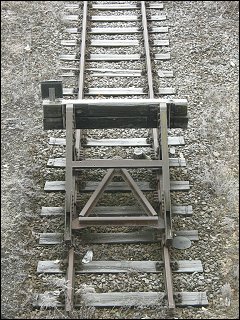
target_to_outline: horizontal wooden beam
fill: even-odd
[[[114,4],[110,4],[106,3],[107,4],[92,4],[91,7],[92,9],[99,10],[131,10],[141,8],[137,5],[139,4],[128,4],[130,3],[124,4],[117,4],[119,3]],[[163,4],[150,4],[145,6],[148,8],[155,9],[163,9]]]
[[[162,218],[155,216],[143,216],[123,217],[115,216],[113,217],[81,217],[77,218],[72,221],[72,228],[73,230],[77,230],[90,226],[144,226],[153,227],[159,229],[164,229],[164,222]]]
[[[72,161],[72,168],[82,170],[80,169],[113,168],[139,168],[154,169],[158,169],[162,167],[162,160],[145,160],[143,159],[139,160],[125,159],[121,160],[109,159],[86,159],[88,160],[76,161]],[[66,165],[66,158],[57,158],[55,159],[49,159],[47,166],[50,167],[64,168]],[[186,166],[185,159],[179,158],[169,158],[169,167],[179,167]]]
[[[134,243],[150,243],[161,242],[161,237],[159,234],[159,230],[152,229],[148,229],[135,232],[125,232],[106,233],[88,232],[84,231],[80,236],[83,241],[87,243],[104,244],[116,244],[123,243],[121,244]],[[63,233],[39,233],[39,244],[44,245],[54,245],[63,243]],[[198,230],[181,230],[179,231],[175,231],[174,234],[176,236],[182,236],[192,241],[199,241]]]
[[[44,129],[63,129],[65,126],[66,103],[72,103],[74,107],[75,123],[75,129],[114,128],[118,127],[123,128],[153,128],[158,127],[158,120],[160,108],[159,102],[164,101],[167,103],[168,111],[168,125],[171,127],[179,127],[185,128],[188,122],[187,111],[187,101],[183,99],[170,100],[170,99],[118,99],[89,99],[91,100],[86,99],[82,100],[64,100],[56,102],[52,102],[47,100],[43,100],[43,107]],[[171,88],[167,88],[162,94],[170,94]],[[122,88],[118,88],[118,94],[121,94]],[[111,94],[111,89],[106,89],[109,94]],[[105,90],[104,88],[99,88],[98,93],[100,89]]]
[[[87,293],[81,294],[82,305],[76,305],[76,307],[84,306],[91,307],[133,307],[154,306],[165,305],[165,292],[112,292],[108,293]],[[175,292],[173,293],[181,298],[175,302],[177,307],[198,306],[207,306],[208,302],[206,292]],[[33,307],[37,308],[52,307],[62,307],[65,305],[56,299],[49,299],[55,297],[54,292],[52,292],[47,299],[47,294],[39,294],[35,295],[34,300]]]
[[[46,181],[44,189],[45,192],[65,192],[65,181]],[[127,192],[131,191],[131,190],[128,185],[127,185],[123,182],[111,182],[108,187],[107,187],[105,192]],[[170,181],[170,190],[173,191],[188,191],[190,190],[190,186],[189,181]],[[92,192],[95,190],[99,183],[98,181],[87,181],[85,185],[79,189],[82,192]],[[141,181],[136,181],[137,185],[139,186],[141,190],[145,192],[156,191],[156,189],[155,188],[150,186],[149,182]]]
[[[97,273],[127,273],[131,272],[158,273],[163,273],[163,261],[126,261],[122,260],[120,261],[92,261],[87,264],[76,264],[75,271],[76,274]],[[176,262],[178,267],[173,269],[173,272],[177,273],[181,273],[203,272],[202,264],[200,260],[180,260]],[[59,260],[47,261],[39,261],[37,268],[37,273],[58,274],[64,273],[65,271],[63,267],[61,267],[61,263]]]
[[[99,206],[94,208],[91,215],[96,216],[112,216],[116,215],[123,216],[128,216],[126,215],[134,216],[145,215],[145,212],[141,209],[135,206]],[[42,207],[42,209],[40,213],[40,216],[49,217],[55,217],[55,216],[59,217],[64,216],[64,207]],[[186,217],[193,215],[192,206],[188,205],[189,206],[179,205],[173,205],[172,208],[172,214],[173,216],[178,215]]]
[[[132,147],[139,147],[143,146],[144,147],[151,146],[151,143],[147,142],[147,138],[126,138],[120,139],[122,138],[110,139],[99,139],[87,138],[84,147],[88,147],[111,146]],[[177,137],[168,137],[168,145],[184,145],[185,143],[184,138],[181,136]],[[60,138],[50,137],[49,142],[49,144],[54,145],[66,145],[66,139],[64,138]]]

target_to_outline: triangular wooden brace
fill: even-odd
[[[120,175],[123,179],[129,186],[132,191],[133,194],[145,212],[148,216],[157,216],[157,213],[149,202],[145,196],[126,169],[108,169],[107,173],[106,174],[103,178],[94,192],[82,210],[79,215],[79,217],[89,216],[94,208],[95,208],[96,204],[108,185],[109,185],[112,180],[114,176],[118,176]]]

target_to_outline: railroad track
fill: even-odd
[[[170,176],[170,167],[185,167],[186,163],[184,158],[169,158],[169,147],[184,145],[183,136],[168,136],[168,128],[187,128],[187,101],[183,99],[174,99],[175,89],[170,85],[174,73],[165,67],[163,63],[170,60],[168,33],[162,3],[140,1],[113,3],[84,1],[82,5],[74,4],[65,5],[70,14],[65,16],[69,38],[61,41],[65,52],[59,56],[63,64],[62,71],[63,85],[61,80],[50,80],[42,82],[41,87],[43,102],[43,125],[45,130],[66,130],[66,138],[50,138],[49,144],[66,146],[66,158],[50,158],[47,167],[65,168],[65,181],[47,181],[44,188],[46,192],[65,192],[65,207],[43,207],[41,213],[43,217],[62,216],[65,220],[65,227],[62,233],[41,233],[39,243],[43,245],[64,244],[67,248],[67,262],[65,266],[59,261],[38,261],[37,273],[66,274],[66,289],[63,297],[57,297],[52,306],[64,306],[67,312],[80,305],[100,307],[146,306],[163,305],[172,310],[177,306],[203,306],[208,304],[206,292],[192,292],[176,291],[173,285],[173,274],[182,272],[189,273],[204,271],[200,260],[175,260],[170,257],[173,250],[188,248],[199,237],[196,230],[173,230],[172,218],[176,216],[192,216],[192,205],[181,205],[172,203],[171,194],[175,191],[188,191],[190,186],[188,181],[171,181]],[[132,272],[163,275],[163,290],[139,292],[100,292],[82,293],[78,301],[75,295],[78,275],[89,274],[115,274]],[[157,260],[95,260],[85,263],[76,259],[76,253],[81,245],[102,245],[125,244],[156,243],[159,247],[159,256]],[[49,300],[46,302],[46,294],[38,293],[35,298],[34,307],[51,307],[50,298],[55,295],[49,291]],[[114,128],[121,129],[124,137],[115,137]],[[123,193],[128,197],[130,205],[124,199],[124,205],[120,205]],[[124,79],[125,87],[121,86],[121,79]],[[102,177],[95,180],[96,173]],[[107,199],[101,203],[103,196]]]

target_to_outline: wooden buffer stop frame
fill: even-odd
[[[187,108],[187,100],[183,99],[91,99],[63,100],[61,81],[51,80],[41,83],[43,103],[43,122],[44,130],[66,129],[66,157],[64,165],[66,169],[65,178],[65,229],[64,238],[67,243],[71,244],[72,238],[72,232],[90,226],[144,226],[153,227],[163,231],[163,240],[166,245],[173,237],[171,222],[172,218],[171,209],[169,163],[168,148],[168,128],[186,128],[188,123]],[[119,157],[112,159],[91,159],[81,160],[78,156],[81,145],[75,143],[76,132],[82,129],[108,129],[111,128],[153,128],[157,134],[157,139],[153,139],[155,154],[155,160],[137,159],[123,159]],[[135,196],[146,215],[142,216],[91,216],[92,211],[100,197],[116,175],[121,176]],[[106,174],[96,187],[91,196],[81,211],[77,212],[76,203],[77,195],[77,171],[96,169],[98,168],[107,169]],[[141,190],[138,184],[132,177],[127,169],[135,168],[146,168],[156,170],[158,179],[157,188],[159,203],[159,209],[157,213]]]

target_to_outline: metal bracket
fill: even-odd
[[[41,93],[42,99],[49,99],[50,101],[54,101],[57,99],[62,99],[63,97],[63,88],[62,81],[60,80],[49,80],[41,82]]]

